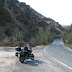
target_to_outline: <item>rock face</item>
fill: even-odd
[[[11,36],[13,32],[13,31],[16,27],[20,28],[18,29],[24,32],[26,37],[30,38],[32,36],[36,36],[36,34],[38,30],[39,27],[44,27],[45,28],[47,26],[51,26],[53,32],[54,30],[55,33],[59,33],[57,34],[61,33],[61,32],[63,29],[59,23],[57,22],[56,22],[50,18],[47,18],[37,12],[28,5],[24,4],[26,3],[21,2],[21,3],[17,0],[0,0],[0,37],[1,39],[5,37],[6,36]]]

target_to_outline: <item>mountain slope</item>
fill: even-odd
[[[1,14],[0,18],[1,22],[0,20],[0,38],[2,39],[6,37],[7,35],[8,37],[13,35],[13,32],[15,28],[19,28],[19,31],[23,31],[25,34],[25,41],[29,41],[32,36],[36,36],[36,35],[38,31],[39,27],[43,27],[44,28],[48,26],[52,27],[51,28],[51,32],[54,32],[56,34],[60,34],[63,29],[60,24],[49,18],[47,18],[37,12],[32,8],[28,5],[26,5],[26,4],[21,2],[21,3],[17,0],[0,0],[0,16]]]

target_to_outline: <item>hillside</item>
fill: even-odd
[[[28,41],[26,42],[30,41],[30,38],[35,37],[36,37],[37,32],[38,34],[39,27],[41,27],[46,28],[47,26],[51,27],[51,33],[59,35],[62,31],[63,29],[59,23],[54,21],[53,19],[44,17],[44,16],[37,12],[32,8],[28,5],[26,5],[26,3],[21,2],[21,3],[17,0],[0,0],[0,41],[6,37],[9,37],[17,33],[17,31],[22,31],[24,34],[24,41]]]
[[[66,41],[66,39],[68,44],[72,44],[72,23],[71,25],[66,27],[64,31],[64,38],[63,36],[65,43]]]

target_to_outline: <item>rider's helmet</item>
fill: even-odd
[[[26,47],[30,48],[29,44],[26,44]]]

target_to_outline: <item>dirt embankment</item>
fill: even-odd
[[[11,47],[22,46],[26,46],[24,45],[28,44],[32,47],[34,47],[38,45],[39,45],[41,44],[36,44],[28,42],[24,42],[26,43],[1,43],[0,46],[2,47],[6,47],[6,46]]]

